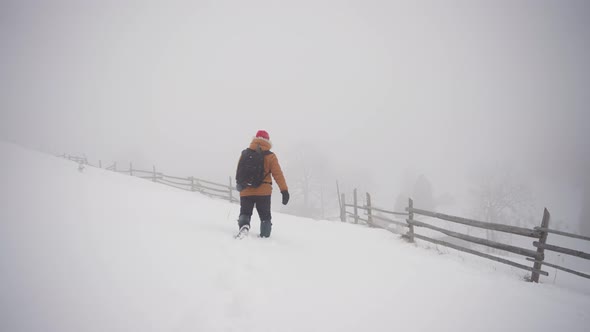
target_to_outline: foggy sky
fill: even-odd
[[[439,192],[451,192],[474,172],[487,167],[510,167],[535,185],[541,205],[580,208],[580,192],[589,185],[590,153],[590,4],[586,1],[291,1],[0,1],[0,138],[54,153],[85,154],[92,160],[130,162],[148,167],[154,164],[171,174],[192,175],[223,181],[234,174],[238,155],[258,129],[267,129],[290,184],[296,181],[297,158],[305,151],[323,166],[323,178],[394,195],[408,174],[426,174]]]

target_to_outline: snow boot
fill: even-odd
[[[265,238],[266,238],[270,237],[272,226],[272,224],[270,220],[266,220],[268,221],[261,221],[260,232],[260,237]]]
[[[251,216],[245,215],[240,215],[238,221],[238,225],[240,230],[243,226],[248,226],[249,229],[250,225]]]
[[[245,225],[241,227],[239,231],[235,237],[237,239],[242,239],[248,236],[249,230],[249,226],[247,225]]]

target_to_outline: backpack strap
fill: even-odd
[[[269,172],[265,174],[264,175],[262,184],[263,183],[264,183],[272,185],[272,181],[268,182],[263,180],[270,174],[270,169]],[[267,151],[262,151],[263,156],[266,156],[274,153],[269,150],[265,150]],[[258,145],[258,148],[260,148],[260,145]]]

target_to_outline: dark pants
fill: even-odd
[[[245,225],[250,226],[250,222],[254,207],[256,207],[261,222],[260,235],[263,237],[269,237],[271,232],[272,225],[271,220],[271,195],[266,196],[248,196],[240,197],[240,214],[238,222],[240,228]]]

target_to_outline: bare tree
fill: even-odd
[[[475,217],[483,221],[518,226],[526,226],[531,220],[532,206],[532,193],[529,187],[520,181],[509,171],[504,170],[498,172],[483,174],[477,181],[472,189],[473,207]],[[486,235],[487,239],[494,241],[510,242],[511,237],[507,234],[487,230]]]
[[[325,194],[327,188],[331,188],[334,180],[332,177],[327,178],[325,170],[327,162],[321,153],[311,144],[301,144],[290,161],[288,170],[289,178],[293,179],[290,185],[292,200],[288,206],[284,208],[285,212],[292,213],[297,215],[315,218],[325,218],[328,203],[325,199],[326,196],[335,196]],[[335,208],[334,216],[338,214],[337,208]]]
[[[427,210],[435,211],[439,205],[448,205],[453,204],[455,200],[453,196],[447,193],[435,197],[433,188],[431,183],[426,176],[422,174],[415,179],[413,186],[406,185],[402,186],[402,190],[397,196],[394,207],[395,211],[404,211],[407,206],[409,196],[413,199],[416,207]]]
[[[417,207],[427,210],[431,211],[435,210],[435,202],[433,194],[432,186],[430,182],[424,175],[420,175],[416,181],[414,186],[413,191],[412,197],[417,204]]]

